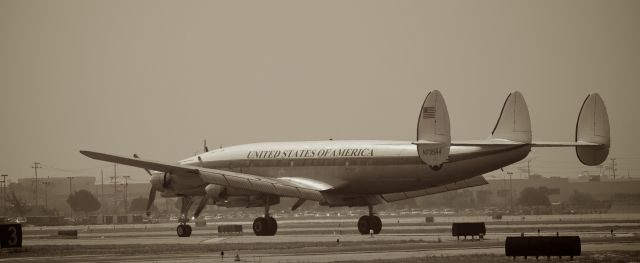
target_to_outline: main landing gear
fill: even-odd
[[[367,215],[360,217],[357,224],[358,230],[362,235],[369,234],[372,230],[374,234],[379,234],[381,230],[382,226],[382,224],[381,219],[377,216],[374,215],[372,206],[369,206],[369,215]]]
[[[181,214],[179,220],[180,223],[177,228],[176,231],[179,237],[190,237],[192,230],[191,226],[187,224],[188,220],[187,215],[187,213],[193,202],[192,198],[188,196],[184,196],[182,199]]]
[[[265,200],[265,216],[256,218],[253,223],[253,230],[256,236],[273,236],[276,234],[278,226],[276,219],[269,215],[269,209],[268,200]]]

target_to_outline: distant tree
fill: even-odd
[[[26,202],[21,200],[16,196],[15,192],[12,192],[10,196],[9,196],[7,200],[9,207],[10,211],[11,211],[19,216],[24,216],[32,210],[31,206],[29,206]]]
[[[86,215],[91,212],[98,211],[101,207],[101,205],[97,198],[90,192],[86,190],[82,189],[69,195],[66,201],[69,204],[73,211],[78,212],[82,212]]]
[[[551,203],[548,197],[547,189],[543,188],[538,188],[538,189],[531,187],[527,187],[521,191],[519,199],[518,198],[518,203],[523,206],[550,206]]]
[[[132,200],[129,209],[129,211],[136,212],[145,212],[146,210],[147,203],[148,199],[143,197],[137,197]],[[159,210],[158,209],[154,203],[151,208],[152,212],[153,211]]]
[[[488,190],[481,190],[476,192],[476,200],[478,205],[487,205],[489,202],[492,192]]]
[[[575,206],[582,207],[588,207],[593,205],[597,202],[593,197],[593,196],[587,193],[583,193],[578,191],[574,191],[574,192],[569,198],[569,203]]]

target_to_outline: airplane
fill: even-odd
[[[442,94],[436,90],[428,93],[419,111],[416,141],[366,140],[342,140],[254,143],[209,150],[205,144],[205,152],[177,162],[162,162],[142,159],[135,153],[132,158],[90,151],[79,151],[85,156],[98,160],[142,168],[150,175],[151,188],[147,206],[147,215],[158,191],[164,197],[182,197],[181,219],[176,231],[179,237],[188,237],[192,233],[187,215],[196,198],[200,198],[192,218],[196,219],[207,204],[228,207],[264,207],[264,216],[255,218],[252,228],[256,236],[274,236],[277,231],[277,221],[269,214],[269,207],[280,203],[280,198],[297,198],[291,209],[295,210],[306,201],[314,201],[328,207],[368,207],[369,213],[359,218],[356,226],[361,234],[380,234],[383,223],[373,210],[375,205],[487,184],[482,175],[525,159],[532,147],[574,147],[579,161],[585,165],[594,166],[606,161],[610,146],[610,131],[608,115],[602,98],[596,93],[589,94],[584,101],[579,113],[573,142],[532,142],[531,124],[527,105],[521,93],[517,91],[508,94],[491,135],[485,140],[451,141],[449,114]]]

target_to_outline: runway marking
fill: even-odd
[[[228,239],[228,238],[224,237],[226,238],[219,237],[217,238],[213,238],[205,240],[200,242],[200,244],[204,244],[215,243]]]

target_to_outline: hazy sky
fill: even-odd
[[[37,161],[44,165],[38,176],[99,176],[99,167],[112,174],[109,164],[88,159],[77,152],[82,149],[127,155],[135,153],[150,159],[176,161],[202,150],[202,140],[206,138],[210,147],[265,141],[344,139],[389,139],[414,140],[419,107],[429,90],[440,89],[448,103],[453,139],[481,139],[489,136],[507,94],[514,89],[523,92],[531,112],[534,140],[573,140],[577,112],[589,92],[599,92],[606,102],[612,125],[612,157],[618,157],[620,173],[640,176],[640,127],[638,123],[640,91],[640,1],[22,1],[0,1],[0,172],[13,178],[33,176],[32,162]],[[537,149],[532,152],[534,171],[549,175],[571,176],[586,168],[579,165],[573,149]],[[122,167],[122,174],[131,175],[135,182],[149,178],[142,170]]]

